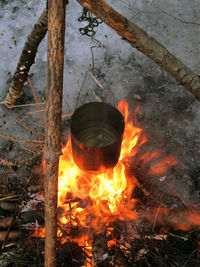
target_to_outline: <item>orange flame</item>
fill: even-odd
[[[58,201],[58,205],[64,209],[65,209],[65,215],[60,220],[63,225],[73,221],[73,226],[78,224],[86,228],[95,229],[95,231],[100,231],[117,219],[123,220],[134,219],[137,217],[134,207],[135,200],[127,199],[127,194],[125,193],[127,185],[127,180],[125,174],[125,167],[122,159],[131,154],[136,153],[137,149],[133,150],[136,145],[141,145],[146,141],[145,138],[139,140],[142,133],[142,129],[136,127],[128,122],[128,105],[125,101],[121,101],[118,107],[121,111],[125,118],[125,130],[121,150],[121,154],[119,162],[113,170],[109,169],[105,171],[105,173],[96,175],[88,174],[79,169],[73,160],[71,150],[71,143],[69,137],[67,145],[63,148],[59,163]],[[74,200],[70,208],[70,216],[69,213],[69,204],[65,204],[69,198],[72,195]],[[133,182],[131,190],[133,190],[134,184]],[[83,205],[84,199],[90,201],[86,201]],[[128,202],[130,206],[126,206]]]
[[[70,227],[77,227],[83,231],[76,236],[69,237],[80,246],[90,248],[91,252],[93,234],[100,233],[110,226],[116,219],[121,220],[135,220],[137,217],[137,213],[134,209],[136,200],[131,198],[132,193],[137,182],[133,176],[129,185],[125,172],[125,158],[131,156],[135,156],[143,144],[147,142],[147,139],[141,128],[135,126],[129,119],[128,103],[123,100],[119,103],[118,108],[124,117],[125,123],[125,127],[121,149],[120,159],[115,168],[106,170],[105,173],[96,175],[83,172],[74,162],[72,156],[70,137],[65,147],[62,150],[62,155],[59,160],[58,198],[58,206],[62,208],[62,214],[59,220],[59,224],[70,231]],[[160,162],[157,162],[154,166],[150,168],[150,173],[158,175],[164,173],[170,165],[175,165],[176,161],[172,156],[168,156]],[[143,155],[143,162],[147,163],[153,158],[160,154],[160,152],[148,153]],[[110,240],[108,245],[110,246],[116,242]],[[139,107],[136,107],[136,112],[139,112]],[[70,234],[68,231],[68,237]]]

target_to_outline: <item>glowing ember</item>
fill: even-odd
[[[131,176],[131,181],[128,181],[125,172],[125,158],[136,155],[139,149],[147,140],[142,129],[135,126],[129,120],[128,104],[123,100],[119,103],[118,108],[125,118],[125,129],[122,144],[120,157],[119,161],[114,169],[105,170],[103,174],[94,175],[86,173],[79,169],[73,160],[72,156],[70,138],[67,144],[62,150],[62,155],[59,161],[58,205],[61,209],[61,215],[59,215],[59,224],[68,234],[70,240],[78,243],[79,246],[87,249],[87,253],[91,257],[91,252],[93,236],[109,229],[112,223],[118,219],[122,221],[129,220],[135,220],[137,217],[137,213],[134,209],[136,200],[131,197],[135,186],[137,182],[135,178]],[[163,160],[158,162],[150,169],[150,173],[157,175],[165,172],[170,165],[177,164],[173,157],[167,155]],[[160,152],[142,154],[142,159],[144,163],[148,163],[152,159],[160,154]],[[114,239],[108,242],[108,247],[115,243]],[[72,233],[74,227],[78,230],[76,235]],[[139,110],[139,107],[136,107],[136,114]],[[67,242],[63,238],[62,243]]]

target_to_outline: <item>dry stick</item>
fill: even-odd
[[[32,83],[29,76],[28,78],[27,78],[27,79],[30,86],[32,90],[35,102],[36,102],[37,108],[38,109],[40,118],[44,126],[45,124],[45,120],[42,113],[40,106],[38,103],[39,103],[38,100],[38,98],[37,98],[35,90]]]
[[[13,105],[12,108],[16,108],[25,107],[31,106],[42,105],[46,105],[46,103],[44,102],[40,102],[42,103],[33,103],[25,104],[17,105]],[[4,102],[3,103],[4,105]]]
[[[25,125],[21,120],[17,119],[15,119],[16,122],[27,130],[31,132],[36,131],[32,129]]]
[[[154,219],[152,228],[152,232],[153,232],[155,227],[158,214],[161,207],[161,204],[157,209]]]
[[[4,103],[8,108],[12,108],[15,103],[16,99],[20,97],[21,93],[24,83],[27,79],[30,68],[34,62],[38,47],[41,41],[44,37],[46,35],[47,27],[47,15],[46,8],[41,15],[27,39],[24,46],[16,69],[11,83],[9,87],[7,95],[5,100]]]
[[[0,137],[8,139],[15,142],[24,143],[30,143],[31,146],[31,143],[35,143],[33,144],[38,143],[44,143],[44,141],[36,140],[20,140],[10,137],[0,134]]]
[[[40,139],[40,135],[45,136],[42,132],[38,131],[36,131],[36,130],[31,128],[24,124],[24,122],[18,119],[15,119],[17,123],[23,127],[27,130],[31,132],[35,132],[38,136],[39,141]],[[44,126],[43,127],[44,129]]]
[[[33,124],[39,127],[44,128],[45,128],[44,125],[37,123],[33,122]]]
[[[2,198],[0,198],[0,202],[5,200],[12,199],[18,197],[15,195],[11,196],[7,196]]]
[[[40,112],[45,112],[47,110],[43,109],[39,111],[38,110],[30,112],[25,113],[28,114],[30,115],[33,114]]]
[[[200,101],[200,77],[194,73],[188,68],[179,60],[173,55],[161,44],[143,30],[116,11],[106,3],[102,0],[77,0],[80,4],[86,8],[91,12],[114,30],[134,47],[144,54],[150,58],[161,67],[170,74],[181,84],[187,89],[194,95],[195,95],[198,101]]]
[[[18,140],[14,138],[10,137],[0,134],[0,137],[8,139],[15,142],[25,142],[25,140]]]
[[[63,114],[62,116],[62,119],[72,116],[73,112],[67,114]]]
[[[104,89],[100,82],[97,80],[95,76],[91,73],[87,67],[85,68],[86,72],[88,72],[91,77],[95,82],[101,89]]]
[[[58,167],[59,157],[61,153],[61,127],[62,105],[63,81],[64,50],[65,26],[65,8],[68,1],[58,0],[48,1],[48,50],[47,73],[46,105],[45,143],[44,151],[45,169],[45,241],[45,267],[56,267],[56,253],[57,231],[57,201],[58,179]]]
[[[12,217],[10,224],[5,235],[5,237],[3,241],[2,248],[3,250],[5,247],[5,245],[7,241],[11,228],[15,220],[16,216],[16,215]]]
[[[16,166],[16,164],[8,160],[4,159],[1,157],[0,158],[0,165],[2,165],[8,167],[10,169],[12,169],[13,166]]]
[[[34,154],[32,157],[28,158],[27,158],[24,160],[22,160],[18,161],[18,164],[21,164],[25,162],[31,161],[35,158],[41,155],[42,153],[43,152],[39,153],[36,154],[35,152]]]

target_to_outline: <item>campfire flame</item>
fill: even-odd
[[[128,156],[136,154],[136,147],[143,144],[147,140],[145,137],[140,140],[142,133],[142,129],[136,127],[128,122],[128,104],[124,101],[120,101],[118,108],[124,116],[126,125],[121,150],[120,160],[114,169],[108,169],[102,174],[97,174],[93,175],[83,172],[74,162],[72,157],[70,137],[67,144],[62,151],[63,154],[60,158],[59,164],[58,201],[58,205],[63,208],[67,208],[66,200],[69,199],[69,195],[82,200],[87,199],[91,201],[89,206],[80,207],[80,202],[73,202],[73,206],[71,207],[75,212],[78,218],[79,224],[85,227],[92,226],[95,228],[105,227],[118,217],[123,220],[127,219],[127,217],[134,219],[136,218],[136,214],[133,210],[128,216],[126,213],[121,214],[121,210],[123,208],[123,201],[127,201],[127,194],[124,192],[127,186],[127,181],[125,173],[125,166],[124,159]],[[61,221],[66,223],[70,222],[66,215]],[[134,205],[131,204],[130,211],[134,209]],[[130,190],[131,192],[134,187],[134,181]]]
[[[114,169],[108,169],[102,174],[88,174],[81,170],[73,161],[72,155],[70,137],[65,147],[62,150],[62,155],[59,160],[58,196],[59,218],[59,225],[68,232],[69,240],[76,242],[80,246],[87,249],[87,254],[92,257],[92,241],[94,236],[103,232],[107,229],[112,232],[112,223],[118,220],[122,221],[133,220],[137,219],[137,213],[134,209],[137,200],[132,198],[132,193],[137,183],[136,177],[127,178],[126,175],[126,159],[131,156],[132,157],[136,155],[142,145],[148,141],[142,129],[134,125],[132,121],[129,121],[129,111],[127,102],[123,100],[119,103],[118,108],[124,117],[125,123],[125,127],[122,144],[120,158]],[[148,172],[156,175],[161,175],[165,173],[169,166],[177,164],[177,161],[171,156],[167,156],[152,166]],[[145,164],[162,154],[161,152],[157,151],[152,153],[148,152],[142,155],[142,159]],[[37,231],[34,235],[44,237],[44,230],[41,234]],[[108,248],[116,241],[108,240]],[[139,107],[136,107],[135,114],[139,113]],[[77,229],[79,233],[73,233],[72,229]],[[58,230],[58,237],[61,237],[61,230]],[[62,243],[66,243],[66,238],[62,238]],[[84,266],[92,266],[91,261],[90,264]]]

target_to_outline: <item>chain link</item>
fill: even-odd
[[[101,20],[96,18],[97,17],[92,17],[92,14],[85,8],[83,8],[83,10],[82,14],[78,19],[79,22],[83,22],[84,21],[88,22],[88,25],[82,28],[79,28],[79,30],[82,35],[86,35],[92,37],[95,35],[96,31],[94,29],[95,27],[99,27],[97,26],[103,22]]]

